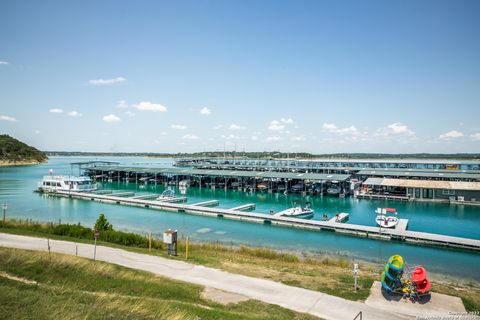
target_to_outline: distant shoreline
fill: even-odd
[[[390,159],[395,160],[454,160],[480,161],[480,153],[435,154],[422,153],[410,154],[393,154],[371,153],[354,153],[322,154],[296,153],[274,152],[230,152],[182,153],[158,153],[136,152],[129,153],[119,152],[75,152],[53,151],[43,151],[48,156],[86,156],[109,157],[137,157],[160,158],[179,158],[188,157],[195,158],[212,157],[233,159],[234,158],[238,159],[242,158],[253,159],[287,159],[296,160],[300,159],[307,160],[343,160],[347,159],[352,160],[370,159],[377,160],[386,160]]]
[[[0,160],[0,167],[20,166],[36,165],[37,164],[47,163],[48,159],[43,161],[31,160],[14,161],[10,161]]]

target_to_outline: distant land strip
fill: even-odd
[[[43,151],[48,156],[107,156],[116,157],[139,156],[148,157],[171,158],[191,157],[195,158],[210,157],[244,158],[255,159],[309,159],[418,159],[429,160],[433,159],[462,160],[480,160],[480,153],[456,153],[452,154],[424,153],[395,154],[375,153],[344,153],[322,154],[316,154],[301,152],[291,153],[275,151],[269,152],[239,152],[229,151],[225,152],[221,151],[186,153],[160,153],[138,152],[91,152],[69,151]]]

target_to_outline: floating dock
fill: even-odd
[[[155,199],[161,196],[160,194],[149,194],[145,195],[142,195],[131,197],[133,199],[140,199],[138,200],[147,199]]]
[[[156,201],[163,202],[176,203],[181,202],[185,202],[187,201],[187,197],[167,197],[165,198],[157,198]]]
[[[349,219],[349,214],[348,213],[344,213],[342,212],[332,218],[327,221],[332,222],[334,222],[341,223]]]
[[[217,206],[219,205],[219,200],[207,200],[209,201],[198,202],[200,203],[191,204],[194,206],[208,207]]]
[[[110,196],[123,197],[128,197],[133,196],[136,194],[133,192],[119,192],[117,193],[113,193],[109,194]]]
[[[231,209],[211,208],[195,205],[181,204],[162,201],[154,201],[113,196],[89,193],[62,191],[48,193],[53,196],[57,196],[109,203],[150,208],[160,210],[231,219],[236,220],[254,222],[288,227],[308,229],[316,231],[327,230],[358,236],[370,237],[388,240],[398,240],[412,243],[434,245],[459,248],[480,251],[480,240],[421,232],[407,231],[405,221],[394,229],[387,229],[375,227],[344,223],[340,223],[328,221],[310,220],[287,217],[280,217],[252,212],[244,212]]]
[[[230,209],[230,210],[235,211],[245,211],[254,210],[256,207],[256,205],[252,203],[249,204],[241,205]]]

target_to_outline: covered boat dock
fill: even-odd
[[[363,187],[358,191],[357,196],[365,198],[382,196],[386,198],[392,196],[403,197],[409,200],[425,200],[449,202],[459,202],[480,203],[480,182],[432,180],[402,179],[382,178],[369,178],[363,183]]]
[[[247,191],[266,191],[271,192],[275,191],[316,192],[322,192],[333,184],[340,186],[344,193],[348,193],[350,190],[348,181],[351,175],[347,174],[338,174],[262,171],[224,170],[187,168],[162,168],[140,167],[131,167],[115,165],[98,165],[85,168],[85,173],[98,181],[123,182],[130,182],[150,184],[179,185],[184,184],[192,186],[215,188],[236,189]]]

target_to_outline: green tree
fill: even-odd
[[[103,231],[108,230],[113,230],[113,226],[109,223],[104,214],[100,214],[95,224],[94,229],[95,230]]]

